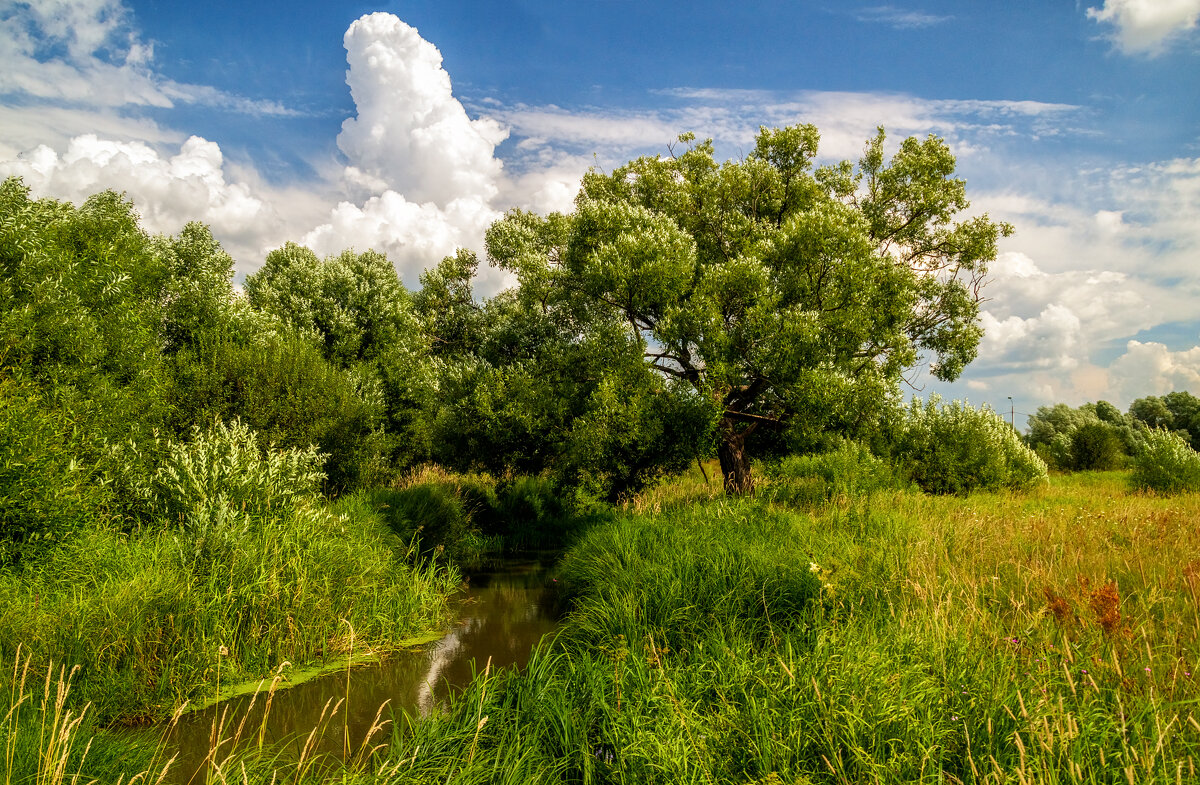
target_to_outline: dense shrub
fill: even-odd
[[[160,348],[164,299],[170,273],[147,234],[141,230],[132,204],[110,190],[94,195],[78,207],[51,199],[31,200],[28,188],[16,177],[0,183],[0,343],[3,362],[22,369],[54,405],[72,410],[74,418],[92,431],[112,436],[126,432],[135,423],[160,425],[171,398],[164,394],[164,375]]]
[[[823,590],[820,567],[804,557],[797,558],[795,516],[770,511],[755,502],[741,501],[711,505],[696,505],[645,518],[624,516],[589,530],[562,562],[559,575],[566,591],[577,598],[570,635],[590,645],[605,646],[620,638],[631,643],[646,641],[648,636],[676,651],[688,650],[705,637],[710,625],[728,625],[761,641],[779,632],[805,624],[806,613],[819,601]]]
[[[838,497],[853,497],[886,488],[894,488],[900,484],[893,469],[888,463],[872,454],[869,448],[858,442],[847,441],[832,450],[821,454],[788,456],[769,468],[770,484],[769,495],[772,499],[802,505],[815,503]]]
[[[371,489],[361,494],[399,537],[415,542],[420,552],[425,555],[444,553],[452,557],[462,556],[476,530],[468,506],[453,483],[432,480],[415,483],[401,489]]]
[[[1083,471],[1094,470],[1110,470],[1119,468],[1125,464],[1126,454],[1120,435],[1110,424],[1103,422],[1093,422],[1082,425],[1076,429],[1070,438],[1071,456],[1074,469]]]
[[[1026,441],[1052,468],[1063,471],[1105,470],[1119,468],[1127,463],[1127,457],[1140,452],[1145,428],[1131,417],[1124,415],[1110,403],[1102,400],[1095,403],[1085,403],[1076,409],[1061,403],[1050,407],[1042,406],[1029,419],[1030,430]]]
[[[140,504],[140,518],[154,518],[179,523],[194,515],[212,517],[222,509],[258,520],[291,509],[299,502],[316,500],[324,476],[320,470],[322,456],[314,448],[276,450],[260,445],[257,435],[239,420],[227,424],[217,421],[204,430],[194,427],[190,442],[166,440],[153,444],[149,457],[136,443],[116,445],[111,449],[109,466],[116,483]]]
[[[261,314],[239,313],[236,322],[237,333],[260,331],[258,335],[233,335],[198,348],[181,351],[172,361],[177,398],[184,403],[175,408],[175,428],[184,434],[197,425],[206,426],[215,418],[226,420],[239,419],[255,431],[263,441],[279,447],[306,449],[315,445],[323,455],[323,469],[327,477],[327,489],[334,493],[385,481],[396,446],[384,431],[384,403],[369,374],[359,374],[334,366],[322,356],[320,348],[301,336],[271,331],[280,327]]]
[[[893,454],[913,481],[926,492],[961,494],[976,490],[1022,489],[1031,487],[1047,478],[1046,463],[1023,443],[1014,429],[999,415],[987,408],[977,409],[958,401],[943,405],[937,396],[932,396],[926,403],[915,397],[894,429]]]
[[[62,412],[51,411],[33,386],[0,377],[0,565],[17,561],[22,555],[31,554],[66,538],[76,531],[90,525],[102,514],[107,495],[88,470],[77,462],[74,453],[77,446],[71,434],[71,425]]]
[[[1146,435],[1144,449],[1134,462],[1134,469],[1131,479],[1134,488],[1169,494],[1191,491],[1200,491],[1200,454],[1190,448],[1181,435],[1164,430],[1151,430]]]

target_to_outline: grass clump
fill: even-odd
[[[624,516],[588,532],[563,560],[559,574],[566,593],[577,598],[569,634],[600,645],[621,636],[630,641],[656,636],[660,646],[685,647],[698,625],[739,624],[743,633],[765,640],[774,626],[784,629],[798,624],[823,594],[819,565],[796,557],[794,518],[745,502],[677,509],[654,517]]]
[[[900,487],[901,483],[891,465],[874,455],[867,446],[857,442],[847,441],[827,452],[813,455],[790,455],[768,468],[769,488],[766,495],[773,500],[804,507],[838,498],[851,498]]]
[[[932,783],[937,782],[1170,783],[1194,781],[1200,760],[1198,588],[1200,550],[1186,532],[1199,497],[1126,496],[1121,474],[1084,473],[1060,478],[1027,494],[978,493],[966,498],[929,496],[905,490],[839,499],[804,513],[763,501],[715,502],[622,516],[589,532],[566,556],[559,576],[574,598],[574,608],[556,642],[537,653],[525,672],[485,673],[447,711],[396,735],[389,755],[402,765],[395,781]]]

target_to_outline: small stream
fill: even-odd
[[[265,726],[262,720],[264,696],[259,697],[249,715],[250,695],[183,715],[167,739],[170,753],[179,756],[172,768],[175,783],[205,782],[203,771],[210,748],[215,723],[226,716],[224,738],[232,737],[242,718],[246,717],[244,736],[257,745],[260,725],[264,744],[294,746],[298,754],[311,730],[321,722],[327,702],[349,697],[315,747],[318,752],[341,752],[347,732],[352,753],[361,745],[384,702],[394,711],[426,716],[453,690],[463,688],[490,660],[492,667],[523,666],[542,637],[558,627],[559,608],[548,568],[551,557],[532,556],[503,558],[466,573],[465,595],[458,605],[458,620],[443,638],[423,647],[389,656],[384,662],[331,673],[275,693]],[[373,740],[376,745],[390,737],[390,727]],[[382,718],[388,720],[392,714],[385,707]]]

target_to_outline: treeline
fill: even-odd
[[[1162,396],[1149,396],[1135,400],[1126,413],[1104,400],[1074,408],[1064,404],[1040,407],[1029,418],[1029,431],[1025,440],[1051,467],[1061,471],[1079,471],[1135,468],[1135,485],[1160,491],[1200,490],[1200,457],[1195,453],[1200,446],[1200,399],[1186,391],[1175,391]]]
[[[446,466],[487,469],[498,475],[546,472],[604,499],[636,487],[696,457],[704,425],[688,419],[687,407],[621,378],[630,375],[606,345],[572,345],[569,326],[515,295],[477,302],[470,288],[477,261],[467,253],[450,258],[423,276],[421,290],[408,293],[384,255],[349,251],[324,259],[293,243],[271,253],[240,295],[232,285],[232,261],[202,224],[190,223],[175,237],[150,236],[140,228],[133,205],[111,191],[95,195],[79,207],[49,199],[33,200],[20,180],[8,179],[0,190],[0,446],[4,463],[4,559],[61,538],[85,508],[111,515],[127,528],[152,518],[144,486],[172,444],[187,442],[219,423],[239,422],[274,450],[315,450],[321,489],[333,495],[385,483],[404,470],[433,459]],[[673,406],[666,432],[642,433],[646,412]]]

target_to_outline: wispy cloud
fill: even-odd
[[[656,92],[668,100],[659,108],[636,111],[617,111],[602,108],[566,109],[555,106],[486,106],[481,109],[510,129],[520,153],[552,148],[578,155],[595,153],[599,158],[628,156],[632,152],[661,152],[680,132],[692,131],[702,138],[710,137],[729,155],[751,143],[760,125],[775,126],[806,122],[816,123],[822,134],[822,157],[839,159],[859,157],[865,142],[882,123],[892,136],[935,133],[947,137],[963,152],[987,138],[1035,137],[1073,133],[1073,122],[1083,111],[1076,105],[1048,102],[925,99],[899,93],[824,91],[779,91],[694,88],[677,88]]]
[[[905,9],[890,5],[881,5],[862,8],[854,12],[855,19],[861,22],[885,24],[899,30],[927,28],[953,20],[953,16],[933,14],[921,11]]]

